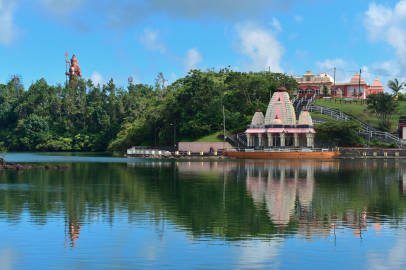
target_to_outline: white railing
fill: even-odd
[[[320,106],[316,105],[312,105],[308,108],[310,112],[316,112],[322,114],[327,115],[337,120],[344,121],[351,120],[359,124],[362,130],[359,130],[359,134],[367,136],[371,139],[374,138],[378,138],[385,141],[390,142],[395,142],[399,145],[402,145],[403,141],[398,137],[390,133],[378,130],[372,127],[371,127],[355,118],[352,117],[338,110]],[[312,122],[316,123],[315,121]]]

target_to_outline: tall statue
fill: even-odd
[[[65,76],[69,77],[69,86],[72,86],[74,82],[77,82],[77,78],[82,76],[78,61],[75,54],[74,53],[70,61],[68,61],[68,53],[66,52],[65,54],[66,70]],[[68,64],[69,66],[69,72],[68,69]]]

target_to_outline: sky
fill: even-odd
[[[396,77],[406,82],[406,4],[406,0],[395,1],[301,0],[146,0],[0,0],[0,83],[7,83],[15,73],[21,77],[26,87],[42,77],[52,84],[63,83],[65,79],[65,51],[76,54],[84,78],[91,79],[96,83],[106,83],[111,77],[119,86],[126,86],[130,75],[136,83],[153,84],[158,73],[162,72],[169,83],[186,75],[189,70],[195,68],[203,70],[212,69],[217,70],[227,67],[237,71],[258,71],[269,70],[296,76],[310,70],[317,74],[325,72],[333,76],[333,71],[336,66],[336,82],[348,81],[354,73],[361,71],[361,77],[371,84],[377,76],[385,86],[388,80]]]

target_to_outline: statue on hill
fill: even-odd
[[[67,80],[69,76],[69,86],[72,87],[77,84],[77,79],[82,76],[81,69],[80,69],[78,61],[75,54],[74,53],[70,61],[68,61],[68,54],[66,51],[65,55],[66,69],[65,75],[67,76]],[[68,69],[68,64],[69,66],[69,72]]]

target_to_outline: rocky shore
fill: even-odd
[[[69,166],[56,164],[57,165],[43,165],[26,163],[9,163],[4,160],[5,159],[0,158],[0,171],[3,170],[15,170],[19,171],[31,169],[36,169],[55,170],[63,170],[69,168],[67,167]]]

